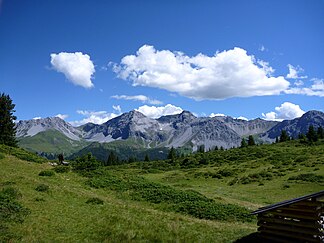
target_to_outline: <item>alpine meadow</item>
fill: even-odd
[[[324,27],[324,2],[320,0],[273,0],[165,1],[129,0],[89,1],[0,0],[0,242],[225,242],[241,243],[274,242],[323,242],[324,238]]]

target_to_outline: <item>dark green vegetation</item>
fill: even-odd
[[[117,242],[157,242],[173,241],[184,242],[232,242],[256,231],[256,221],[248,213],[262,206],[323,190],[324,181],[324,141],[320,139],[310,144],[296,140],[261,146],[252,145],[226,151],[220,150],[183,156],[176,153],[170,153],[170,159],[162,161],[146,161],[120,165],[104,166],[89,153],[70,163],[72,170],[67,166],[52,167],[47,163],[34,163],[18,159],[20,149],[14,148],[10,150],[5,146],[0,146],[0,185],[1,189],[14,188],[16,195],[9,200],[18,204],[23,210],[19,222],[9,220],[2,222],[3,241],[25,241],[30,242],[41,241],[70,242],[74,241]],[[49,171],[56,176],[38,176],[39,172]],[[12,211],[12,219],[19,216],[13,216],[21,211]]]
[[[23,149],[17,147],[13,147],[5,145],[1,145],[0,143],[0,153],[11,155],[12,155],[19,159],[31,162],[42,163],[47,161],[47,159],[40,157],[31,152],[29,152]]]
[[[12,103],[10,96],[3,93],[0,93],[0,144],[3,144],[11,146],[17,146],[17,142],[15,137],[16,133],[14,120],[15,121],[17,117],[13,115],[15,106],[16,105]]]
[[[115,153],[118,158],[119,163],[126,163],[136,161],[144,160],[146,155],[151,159],[166,159],[168,154],[168,148],[155,148],[147,149],[144,145],[133,139],[124,140],[107,143],[89,142],[83,140],[77,141],[70,139],[61,133],[55,130],[46,130],[48,131],[41,132],[32,137],[28,137],[20,138],[18,142],[19,146],[27,150],[49,159],[56,159],[59,153],[63,153],[67,159],[73,160],[90,152],[101,162],[107,162],[108,157],[111,152]]]
[[[113,152],[118,158],[119,163],[126,163],[136,161],[140,161],[144,160],[146,155],[151,159],[157,160],[160,159],[166,159],[168,154],[168,148],[153,148],[149,149],[145,148],[145,146],[134,139],[129,139],[125,140],[116,141],[108,143],[100,143],[94,142],[75,153],[68,158],[71,159],[76,159],[76,158],[90,153],[100,161],[102,162],[106,162],[110,153]]]
[[[19,201],[22,195],[16,188],[11,186],[12,182],[2,182],[0,185],[0,242],[8,242],[11,240],[19,240],[22,236],[9,229],[11,224],[19,224],[23,223],[26,217],[30,212],[29,208],[23,207]]]

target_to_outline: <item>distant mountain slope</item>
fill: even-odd
[[[296,118],[292,120],[285,120],[279,123],[270,129],[265,133],[262,136],[262,138],[270,140],[274,140],[275,138],[280,136],[282,130],[285,130],[292,137],[297,138],[299,134],[306,134],[310,125],[312,125],[316,128],[320,127],[321,125],[324,129],[324,113],[319,111],[313,111],[315,110],[307,112],[299,118]]]
[[[83,140],[74,140],[69,138],[59,131],[54,129],[50,129],[45,131],[40,132],[33,136],[22,137],[18,138],[19,146],[26,149],[37,153],[48,158],[56,158],[58,154],[62,153],[66,156],[70,155],[78,151],[88,145],[90,143]]]
[[[74,140],[80,140],[80,139],[82,135],[80,131],[68,123],[61,119],[57,117],[47,117],[49,118],[37,119],[19,121],[16,125],[17,130],[16,135],[18,138],[31,136],[29,137],[31,137],[36,135],[41,132],[43,132],[49,130],[56,130],[63,134],[67,137]]]
[[[78,127],[74,127],[60,118],[49,118],[25,121],[20,121],[17,125],[17,136],[20,141],[21,146],[33,151],[49,153],[59,153],[64,152],[68,154],[76,154],[79,150],[88,151],[100,148],[100,153],[109,152],[111,147],[105,145],[112,143],[124,146],[124,142],[114,143],[118,141],[129,141],[133,150],[139,146],[142,153],[146,149],[157,149],[174,147],[178,148],[181,147],[190,148],[195,151],[199,146],[203,145],[206,150],[212,149],[216,146],[226,148],[228,148],[240,146],[241,139],[250,135],[254,135],[259,140],[267,142],[271,142],[280,135],[281,130],[286,130],[292,137],[297,137],[299,133],[306,133],[309,125],[320,126],[324,126],[324,113],[319,111],[309,111],[299,118],[280,122],[257,119],[248,121],[227,116],[221,117],[197,117],[188,111],[184,111],[180,114],[164,116],[157,119],[150,118],[137,111],[133,111],[123,114],[100,125],[89,123]],[[123,147],[120,151],[124,151]],[[91,145],[93,143],[98,145]]]

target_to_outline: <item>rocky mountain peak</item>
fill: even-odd
[[[43,132],[49,130],[56,130],[61,132],[68,137],[75,140],[79,140],[80,135],[81,135],[80,131],[75,128],[71,125],[60,118],[58,117],[48,117],[46,118],[34,119],[30,120],[20,121],[16,124],[17,131],[16,129],[16,136],[18,137],[33,136],[41,132]]]

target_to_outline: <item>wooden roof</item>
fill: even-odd
[[[261,213],[268,211],[284,206],[302,201],[309,199],[323,197],[324,195],[324,190],[319,192],[307,195],[297,198],[289,200],[287,200],[277,203],[267,206],[259,208],[259,209],[253,212],[252,211],[252,215],[258,214]]]

